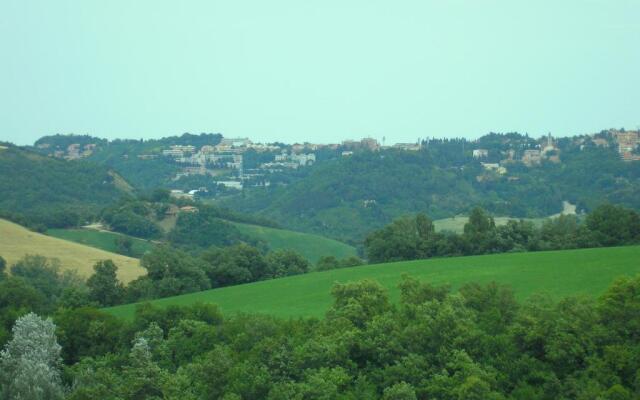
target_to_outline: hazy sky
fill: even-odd
[[[26,144],[45,134],[64,133],[89,134],[104,137],[154,138],[189,132],[219,132],[228,137],[247,136],[259,140],[330,142],[366,136],[387,137],[387,143],[412,141],[425,136],[476,137],[490,131],[518,131],[536,136],[551,132],[555,135],[586,133],[612,127],[636,128],[640,123],[640,0],[465,1],[341,0],[198,1],[86,0],[0,0],[0,139]]]

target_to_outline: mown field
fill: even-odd
[[[63,268],[75,270],[83,277],[89,277],[93,272],[93,266],[98,260],[111,259],[119,266],[118,275],[119,279],[126,283],[147,272],[139,264],[139,260],[80,244],[30,231],[21,226],[5,220],[0,219],[0,255],[7,260],[8,264],[12,264],[27,254],[36,254],[59,259]]]
[[[66,240],[82,244],[111,252],[118,253],[117,239],[123,235],[116,233],[104,231],[100,231],[91,229],[51,229],[46,232],[47,235]],[[139,258],[146,252],[151,250],[154,246],[152,242],[137,238],[129,237],[133,242],[131,257]]]
[[[340,259],[345,257],[358,255],[356,249],[348,244],[321,236],[293,231],[239,223],[233,223],[243,234],[265,241],[272,250],[283,249],[288,249],[296,251],[313,263],[316,263],[319,258],[323,256],[331,255]]]
[[[347,282],[373,278],[388,289],[392,299],[397,300],[399,295],[397,285],[404,273],[437,285],[449,284],[455,289],[468,282],[487,283],[493,281],[512,286],[518,298],[523,299],[535,293],[547,293],[555,298],[573,295],[597,296],[607,288],[615,278],[625,274],[630,276],[640,273],[640,246],[625,247],[491,255],[423,260],[373,265],[321,272],[212,290],[156,300],[152,302],[159,306],[191,304],[197,302],[215,303],[219,305],[223,313],[245,312],[266,313],[283,317],[320,316],[327,310],[331,303],[330,291],[335,282]],[[111,314],[131,319],[136,307],[132,304],[107,309]]]

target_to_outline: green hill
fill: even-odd
[[[90,229],[81,228],[79,229],[51,229],[46,232],[47,235],[93,247],[115,253],[119,253],[117,242],[118,237],[128,237],[132,243],[131,257],[140,258],[146,252],[151,250],[154,245],[149,241],[117,233]]]
[[[512,134],[503,135],[491,134],[472,142],[461,139],[444,140],[432,139],[419,151],[405,151],[386,149],[374,152],[356,151],[349,157],[330,157],[324,154],[314,166],[286,176],[286,185],[275,185],[267,190],[260,188],[249,188],[239,195],[226,201],[225,205],[236,210],[263,216],[277,222],[288,229],[319,234],[345,241],[359,241],[372,231],[403,215],[424,212],[434,220],[468,213],[474,206],[480,206],[496,216],[508,216],[518,218],[541,218],[561,212],[564,200],[575,204],[578,212],[589,211],[603,203],[618,204],[640,210],[640,164],[623,162],[613,147],[583,146],[583,138],[557,139],[560,162],[545,161],[538,165],[529,167],[520,162],[505,161],[506,171],[501,174],[486,169],[479,160],[472,157],[473,149],[484,148],[490,155],[481,162],[492,164],[505,160],[511,153],[516,161],[522,158],[524,149],[531,149],[544,143],[524,135]]]
[[[42,224],[52,227],[76,225],[97,212],[106,205],[121,197],[124,193],[131,193],[132,189],[121,177],[106,167],[80,160],[67,161],[44,156],[37,153],[14,146],[7,146],[0,154],[0,213],[17,220],[24,219],[21,223]]]
[[[266,242],[271,250],[286,249],[293,250],[299,253],[313,263],[316,263],[319,258],[323,256],[332,255],[339,259],[357,255],[356,249],[353,246],[331,239],[322,236],[297,232],[288,230],[279,229],[247,224],[233,223],[243,234]]]
[[[546,292],[556,298],[572,295],[583,295],[594,296],[603,292],[615,278],[621,275],[634,275],[640,273],[640,246],[506,254],[423,260],[365,266],[314,273],[279,279],[223,288],[157,300],[151,302],[160,306],[190,304],[197,302],[217,303],[224,313],[243,312],[266,313],[284,317],[309,316],[321,316],[331,304],[330,290],[334,283],[368,279],[375,279],[389,289],[392,299],[398,299],[397,285],[404,273],[436,285],[451,284],[454,289],[467,282],[487,283],[492,281],[510,285],[521,299],[539,292]],[[106,309],[112,314],[128,318],[132,317],[135,309],[135,303]]]

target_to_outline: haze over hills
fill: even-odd
[[[269,2],[112,0],[0,0],[0,303],[0,400],[640,400],[640,90],[640,0],[335,1],[274,0]]]
[[[517,218],[540,218],[559,213],[564,202],[575,204],[578,212],[586,212],[604,201],[640,209],[640,135],[636,131],[610,130],[596,134],[562,138],[546,137],[535,139],[519,134],[490,134],[473,141],[462,139],[429,139],[421,142],[383,146],[372,138],[335,144],[259,144],[247,139],[228,139],[219,134],[184,135],[148,141],[130,140],[109,141],[88,136],[47,136],[37,141],[34,150],[51,156],[75,160],[81,159],[110,168],[141,189],[163,187],[171,189],[184,196],[206,199],[246,213],[261,215],[290,229],[325,235],[354,243],[361,241],[366,233],[404,214],[425,212],[435,219],[466,215],[473,206],[481,206],[497,216]]]

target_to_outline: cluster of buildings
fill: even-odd
[[[269,182],[265,179],[266,173],[309,166],[315,164],[316,158],[315,153],[303,153],[307,146],[298,146],[297,153],[294,144],[290,153],[284,150],[280,146],[254,143],[247,138],[225,138],[215,145],[205,145],[199,148],[191,145],[173,145],[166,149],[162,150],[162,156],[181,166],[181,171],[173,178],[176,180],[184,176],[194,175],[225,176],[226,180],[217,180],[216,183],[227,188],[241,190],[248,184],[255,186],[269,186]],[[273,153],[281,152],[273,156],[273,161],[262,163],[256,168],[249,170],[244,168],[244,155],[250,148],[261,154],[267,152]],[[150,157],[153,155],[140,155],[139,158]]]
[[[83,145],[78,143],[68,145],[64,150],[59,149],[50,154],[57,158],[63,158],[69,160],[74,160],[84,158],[90,156],[94,151],[97,145],[92,143]],[[37,147],[42,150],[50,148],[50,143],[44,143],[37,146]]]
[[[543,160],[558,163],[560,162],[560,151],[556,145],[551,135],[548,135],[545,143],[535,146],[537,147],[523,150],[521,158],[516,158],[516,150],[507,150],[501,154],[507,157],[498,163],[481,163],[486,170],[494,170],[501,174],[505,174],[507,172],[504,166],[511,163],[520,162],[529,167],[541,164]],[[480,160],[485,159],[489,157],[489,149],[474,149],[472,153],[473,158]]]
[[[623,161],[640,161],[640,131],[624,131],[612,130],[610,132],[617,144],[617,149],[620,156]]]

